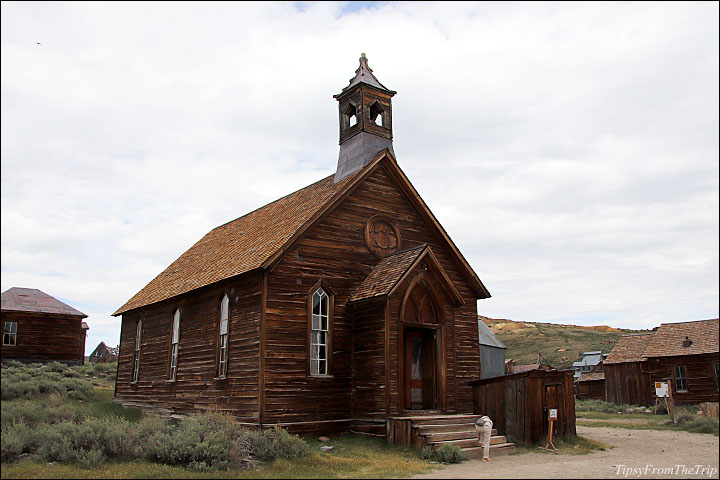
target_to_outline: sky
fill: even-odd
[[[337,95],[353,76],[362,52],[379,80],[398,94],[393,98],[394,149],[398,163],[493,296],[478,302],[478,314],[515,320],[645,329],[664,323],[718,318],[719,114],[718,2],[491,3],[373,2],[97,2],[1,2],[1,288],[37,288],[88,314],[87,354],[101,341],[117,346],[121,319],[110,315],[209,230],[335,172],[338,154]]]

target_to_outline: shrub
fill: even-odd
[[[101,465],[105,462],[106,458],[102,451],[94,449],[82,453],[78,459],[78,463],[82,466],[86,468],[91,468],[96,467]]]
[[[43,424],[52,424],[65,420],[77,423],[86,417],[86,413],[82,407],[65,403],[58,394],[53,394],[41,400],[33,400],[21,399],[10,401],[3,401],[1,405],[2,411],[2,428],[21,423],[31,427],[36,427]]]
[[[632,408],[628,405],[611,403],[595,399],[589,399],[587,400],[576,400],[576,412],[589,412],[612,413],[625,412],[628,408]]]
[[[713,434],[717,436],[719,431],[719,424],[718,420],[708,417],[700,416],[693,414],[681,413],[675,416],[675,423],[682,426],[683,430],[694,433],[704,433]]]
[[[251,448],[247,431],[235,424],[231,417],[215,414],[207,414],[183,420],[179,425],[172,427],[167,427],[153,434],[148,438],[146,446],[146,454],[149,459],[161,463],[173,465],[181,465],[191,468],[204,471],[227,468],[233,466],[239,467],[246,466],[250,456]]]
[[[1,385],[1,397],[3,401],[24,398],[30,398],[57,392],[79,400],[88,400],[93,397],[92,384],[88,381],[81,378],[76,378],[78,374],[56,361],[45,366],[35,365],[11,366],[3,366]]]
[[[429,447],[424,447],[421,454],[423,459],[435,461],[448,464],[453,463],[459,463],[468,459],[468,457],[457,445],[443,444],[435,450]]]
[[[253,445],[252,454],[257,457],[262,458],[287,458],[291,459],[305,456],[309,453],[309,448],[306,442],[301,439],[296,435],[291,435],[288,431],[277,426],[274,428],[265,430],[264,432],[251,432],[250,435]]]

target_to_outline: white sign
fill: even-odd
[[[558,417],[558,410],[556,409],[550,409],[549,412],[549,419],[556,420]]]
[[[655,382],[655,390],[656,396],[660,398],[667,397],[668,397],[668,386],[667,382]]]

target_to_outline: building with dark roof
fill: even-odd
[[[623,335],[604,362],[606,393],[606,400],[610,402],[649,406],[655,403],[655,382],[670,381],[669,385],[673,390],[673,401],[680,403],[718,402],[720,362],[720,350],[718,346],[718,319],[661,324],[653,334]]]
[[[90,355],[87,360],[92,363],[112,363],[117,361],[118,357],[119,347],[108,347],[104,342],[100,342],[94,351]]]
[[[3,340],[1,354],[2,361],[15,360],[26,362],[40,362],[57,361],[69,364],[83,364],[86,338],[89,327],[82,321],[87,315],[51,296],[37,289],[13,287],[1,294],[1,311],[3,327]]]
[[[472,391],[467,382],[480,377],[476,301],[491,295],[398,165],[392,149],[392,91],[383,86],[372,73],[363,54],[354,78],[338,95],[340,146],[336,173],[239,218],[213,229],[113,313],[122,318],[116,401],[163,413],[180,414],[211,410],[228,412],[244,423],[263,426],[280,424],[300,433],[346,429],[386,434],[386,422],[409,411],[460,413],[472,411]]]

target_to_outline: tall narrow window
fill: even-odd
[[[178,354],[179,336],[180,310],[179,308],[175,310],[173,318],[171,337],[170,362],[169,376],[169,380],[176,380]]]
[[[17,322],[5,321],[4,326],[3,345],[10,346],[15,346],[17,342]]]
[[[310,375],[327,375],[328,369],[327,363],[328,357],[328,310],[329,299],[327,294],[321,287],[312,294],[312,324],[310,344]]]
[[[229,307],[229,300],[227,295],[224,296],[221,302],[220,322],[218,348],[218,378],[225,378],[227,373],[228,343],[228,329]]]
[[[133,366],[132,371],[131,382],[134,383],[138,381],[140,352],[141,340],[142,324],[142,320],[139,320],[137,324],[135,342],[134,352],[133,359]]]
[[[720,390],[720,364],[715,364],[714,366],[716,382],[716,389]]]
[[[675,373],[675,377],[676,391],[688,391],[688,385],[686,375],[686,366],[674,366]]]

